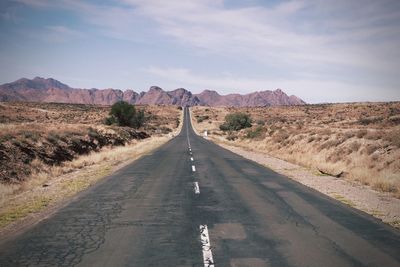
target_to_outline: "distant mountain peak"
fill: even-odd
[[[72,89],[67,85],[62,83],[55,79],[51,78],[46,78],[38,77],[38,76],[31,80],[27,79],[29,81],[30,81],[37,84],[35,85],[38,85],[37,88],[46,89],[53,88],[64,89],[62,90]]]
[[[203,90],[200,94],[209,94],[220,95],[217,91],[208,89]]]
[[[151,86],[149,90],[150,91],[163,91],[163,89],[157,86]]]
[[[0,86],[0,101],[15,101],[48,102],[75,103],[110,105],[118,101],[123,100],[133,104],[147,104],[168,105],[191,106],[199,105],[212,106],[234,106],[238,107],[249,106],[293,105],[301,105],[306,103],[296,96],[287,96],[280,88],[273,91],[268,90],[250,93],[245,95],[237,94],[220,95],[217,91],[206,89],[199,94],[195,94],[184,88],[180,88],[170,91],[164,91],[160,86],[151,86],[147,92],[136,93],[132,90],[123,91],[118,89],[75,89],[52,78],[35,77],[31,80],[26,78],[22,78],[14,82],[4,84]]]
[[[25,82],[30,81],[30,79],[26,78],[22,77],[24,78],[21,78],[15,81],[14,83]]]
[[[173,92],[177,92],[186,93],[184,92],[192,93],[190,91],[184,88],[178,88],[172,91]]]

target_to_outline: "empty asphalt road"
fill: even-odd
[[[400,266],[400,233],[366,214],[346,206],[264,167],[230,152],[196,135],[188,121],[188,113],[185,109],[185,122],[179,135],[156,151],[123,168],[83,193],[68,205],[25,232],[8,241],[0,241],[0,266],[249,266],[253,267],[262,266]]]

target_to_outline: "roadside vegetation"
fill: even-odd
[[[123,101],[121,101],[116,103],[111,106],[111,110],[109,114],[110,116],[105,119],[105,124],[110,125],[115,124],[119,126],[125,126],[134,128],[138,129],[144,125],[145,121],[145,114],[144,109],[136,110],[135,106]]]
[[[30,175],[37,173],[45,172],[52,166],[57,166],[77,158],[82,155],[86,155],[92,152],[99,152],[103,147],[112,146],[124,146],[134,139],[139,140],[150,137],[150,135],[143,131],[139,131],[126,127],[107,127],[99,125],[75,125],[66,124],[64,125],[48,125],[40,127],[31,127],[34,125],[2,125],[0,139],[0,182],[7,184],[11,184],[20,183],[30,178]]]
[[[209,136],[218,142],[224,142],[247,149],[268,154],[275,157],[313,169],[322,175],[327,174],[343,179],[360,182],[382,192],[388,192],[400,199],[400,103],[396,102],[385,103],[326,104],[285,107],[242,108],[214,108],[194,107],[193,116],[209,116],[209,122],[197,122],[196,126],[199,131],[208,130]],[[226,119],[239,113],[246,114],[251,120],[251,127],[234,128],[229,128]]]
[[[225,121],[219,126],[220,130],[225,131],[238,131],[242,129],[248,128],[252,126],[251,121],[252,123],[250,116],[245,113],[237,112],[235,113],[229,114],[225,116]]]

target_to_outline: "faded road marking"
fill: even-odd
[[[194,190],[195,194],[200,194],[200,190],[199,187],[198,182],[194,182]]]
[[[212,254],[210,240],[207,225],[200,225],[200,236],[202,247],[203,258],[204,266],[207,267],[215,267]]]

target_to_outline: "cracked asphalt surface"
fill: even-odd
[[[154,152],[121,169],[81,194],[68,205],[53,215],[10,240],[0,242],[0,266],[204,266],[199,233],[199,225],[208,225],[214,266],[400,266],[400,232],[362,212],[356,210],[218,146],[196,135],[188,121],[187,109],[185,111],[185,121],[181,134]],[[192,171],[187,139],[189,133],[196,171]],[[197,180],[201,194],[195,194],[192,186]]]

